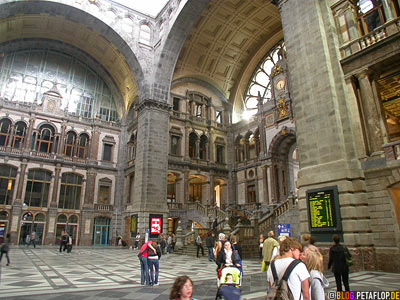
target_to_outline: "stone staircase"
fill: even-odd
[[[238,206],[230,207],[223,211],[218,208],[204,206],[199,203],[194,203],[188,206],[186,216],[195,217],[198,213],[205,221],[205,218],[211,219],[210,216],[217,216],[219,221],[216,229],[217,233],[223,232],[227,235],[230,234],[235,235],[239,238],[239,242],[242,247],[243,258],[254,258],[258,257],[259,235],[264,234],[271,230],[276,231],[277,224],[291,224],[291,236],[300,239],[299,220],[299,215],[296,197],[289,197],[287,200],[274,206],[272,209],[264,213],[261,210],[251,211],[247,209],[243,209]],[[176,254],[183,254],[192,256],[196,256],[197,247],[193,243],[198,234],[205,236],[210,232],[212,224],[208,221],[209,226],[195,228],[195,230],[184,234],[182,228],[185,228],[189,218],[180,221],[177,231],[177,238],[181,240],[180,246],[175,251]],[[236,216],[237,223],[232,221],[236,219],[231,216]],[[197,209],[196,213],[189,211]],[[204,245],[205,254],[208,251]]]

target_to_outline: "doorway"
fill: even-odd
[[[94,222],[93,241],[93,245],[98,246],[104,246],[108,245],[109,236],[110,224],[110,219],[106,218],[95,218]]]

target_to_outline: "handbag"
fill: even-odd
[[[266,264],[264,260],[262,260],[261,268],[261,272],[265,272],[266,270]]]
[[[353,265],[352,257],[347,247],[344,247],[344,255],[347,266],[350,267]]]

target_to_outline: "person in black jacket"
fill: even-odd
[[[8,234],[7,233],[6,238],[1,246],[0,251],[1,252],[0,257],[0,263],[4,254],[5,254],[7,259],[7,266],[11,265],[10,264],[10,261],[8,253],[9,252],[10,234]]]
[[[224,244],[224,248],[218,253],[218,256],[216,262],[219,268],[234,266],[240,268],[240,265],[238,259],[237,261],[234,254],[233,256],[233,250],[230,242],[226,241]]]
[[[215,236],[213,232],[212,234],[208,234],[207,238],[205,240],[206,246],[208,250],[208,260],[210,261],[214,261],[213,246],[214,248],[215,240]]]
[[[350,291],[349,280],[349,269],[346,263],[345,256],[345,248],[340,244],[340,240],[339,236],[335,235],[334,234],[333,239],[334,245],[330,249],[329,254],[329,258],[328,269],[332,268],[332,272],[334,273],[337,289],[337,291],[342,291],[342,280],[345,287],[345,291]]]

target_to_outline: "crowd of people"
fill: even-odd
[[[259,241],[259,257],[261,258],[262,270],[267,272],[267,278],[266,287],[268,291],[267,299],[274,299],[274,294],[283,280],[287,283],[288,289],[293,299],[308,300],[326,300],[325,290],[329,284],[323,273],[324,266],[323,257],[318,247],[314,246],[315,238],[307,233],[302,236],[302,243],[293,238],[281,235],[276,241],[273,231],[269,231],[266,237],[260,234]],[[157,241],[147,241],[139,248],[141,234],[137,233],[133,249],[140,249],[138,255],[141,268],[141,285],[159,285],[159,261],[162,255],[173,253],[177,237],[173,234],[160,234]],[[242,262],[242,248],[236,236],[232,235],[228,237],[223,233],[219,234],[217,239],[212,231],[205,239],[208,260],[217,264],[217,275],[219,279],[224,268],[235,268],[240,271],[239,275],[243,277]],[[348,260],[351,256],[347,248],[340,243],[340,236],[333,235],[333,244],[329,251],[328,269],[332,269],[336,283],[337,291],[342,291],[342,281],[346,292],[350,291],[349,280],[349,264]],[[193,292],[193,282],[188,276],[180,276],[176,280],[171,290],[170,299],[190,300]],[[240,294],[235,288],[238,282],[234,279],[235,275],[232,271],[223,275],[223,283],[218,290],[219,295],[231,300],[240,298]],[[71,252],[72,246],[72,237],[66,232],[62,232],[59,251]],[[8,234],[0,248],[0,262],[5,254],[8,266],[10,264],[9,251],[10,235]],[[195,240],[195,244],[198,258],[200,250],[204,257],[203,239],[199,233]],[[35,239],[35,231],[30,234],[31,241]]]
[[[304,300],[326,300],[325,288],[330,285],[323,273],[324,267],[324,260],[319,248],[314,245],[316,239],[308,234],[302,235],[302,243],[293,238],[281,236],[276,240],[273,232],[269,231],[266,238],[261,234],[259,241],[259,256],[262,260],[262,269],[267,272],[267,280],[266,287],[268,291],[267,299],[276,299],[276,293],[283,281],[287,282],[289,298]],[[235,236],[226,237],[222,232],[216,241],[213,233],[207,236],[205,240],[209,261],[215,261],[217,265],[217,271],[227,267],[235,267],[241,270],[242,264],[242,250]],[[328,269],[332,269],[336,283],[337,291],[342,291],[342,281],[346,292],[350,291],[349,280],[349,266],[346,257],[350,255],[348,248],[341,244],[339,236],[333,235],[333,244],[329,251]],[[171,291],[170,299],[190,299],[193,291],[193,282],[188,276],[180,276],[176,280]],[[227,300],[239,299],[240,295],[235,288],[236,282],[232,281],[233,275],[228,272],[223,286],[218,289],[217,297],[222,296]],[[202,239],[200,235],[196,237],[197,257],[202,247]]]

